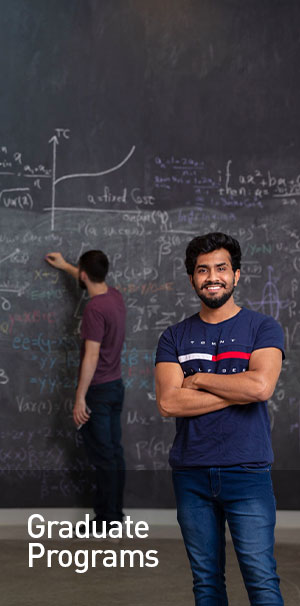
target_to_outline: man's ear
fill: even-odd
[[[191,275],[189,275],[189,279],[193,288],[195,288],[193,276]]]
[[[84,282],[86,281],[87,277],[87,275],[85,271],[84,270],[80,270],[79,273],[79,279],[80,279]]]
[[[234,275],[234,286],[236,286],[237,285],[240,278],[240,269],[237,269]]]

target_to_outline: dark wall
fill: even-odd
[[[299,2],[271,0],[164,0],[18,0],[0,1],[1,55],[0,227],[1,475],[3,506],[38,506],[84,504],[90,502],[91,481],[79,434],[74,429],[71,416],[78,363],[78,332],[85,300],[71,278],[51,268],[43,259],[48,251],[61,251],[69,261],[76,262],[81,253],[91,248],[105,249],[110,259],[109,283],[122,291],[128,310],[127,338],[121,362],[125,384],[124,439],[129,475],[126,500],[129,506],[173,506],[167,460],[174,433],[173,420],[160,418],[155,405],[153,363],[158,336],[169,325],[199,310],[199,303],[188,282],[183,263],[185,248],[192,236],[211,231],[224,231],[239,239],[243,252],[242,274],[236,293],[236,303],[273,316],[283,325],[286,341],[286,364],[269,405],[275,454],[274,476],[278,505],[283,508],[300,508],[300,495],[295,489],[299,466],[299,365],[300,331],[299,304],[300,252],[299,202],[300,198],[299,134],[300,110],[299,61]]]

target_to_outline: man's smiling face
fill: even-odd
[[[203,303],[208,307],[214,309],[221,307],[229,300],[233,293],[240,276],[240,270],[233,272],[230,253],[224,247],[208,253],[200,254],[197,258],[193,276],[190,277],[191,282],[197,294]]]

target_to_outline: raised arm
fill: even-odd
[[[249,370],[241,373],[227,375],[204,373],[198,373],[185,379],[183,383],[184,387],[194,390],[205,389],[211,393],[227,399],[232,399],[241,404],[264,401],[268,400],[273,394],[281,370],[282,362],[282,355],[281,350],[271,347],[256,350],[252,352],[249,363]]]
[[[237,403],[237,402],[219,396],[214,394],[183,387],[184,376],[180,364],[169,362],[161,362],[156,364],[155,375],[157,404],[161,415],[165,417],[184,417],[200,415],[216,411]]]
[[[48,263],[54,267],[63,271],[65,271],[71,275],[76,279],[78,279],[79,272],[78,267],[75,266],[65,261],[65,260],[61,253],[57,252],[51,252],[53,253],[48,253],[45,257],[45,259]]]

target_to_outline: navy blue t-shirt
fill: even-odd
[[[172,362],[180,364],[185,377],[198,372],[225,374],[233,374],[247,371],[251,354],[256,349],[274,347],[281,350],[284,358],[284,336],[281,327],[273,318],[254,311],[243,308],[233,317],[217,324],[203,322],[198,313],[165,330],[159,340],[155,362]],[[256,463],[272,463],[274,458],[271,444],[270,425],[266,402],[255,402],[248,404],[230,406],[220,410],[192,417],[176,417],[176,434],[169,458],[170,465],[175,468],[202,466],[225,466]]]

